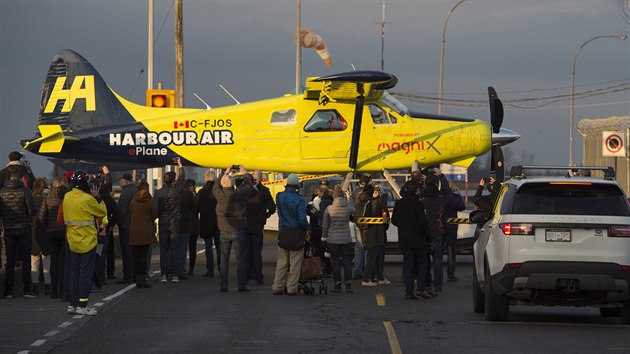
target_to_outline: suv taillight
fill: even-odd
[[[630,225],[611,225],[609,229],[609,236],[614,237],[630,237]]]
[[[513,235],[534,235],[534,229],[532,224],[522,223],[505,223],[499,225],[503,233],[508,236]]]

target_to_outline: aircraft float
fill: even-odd
[[[492,167],[503,176],[503,159],[500,146],[512,142],[521,136],[502,127],[503,109],[494,89],[488,87],[491,112],[491,125],[481,120],[413,112],[386,91],[396,85],[398,79],[393,74],[377,71],[356,71],[306,79],[305,93],[211,109],[169,108],[152,108],[129,102],[113,91],[85,58],[72,50],[62,50],[54,56],[43,86],[37,132],[34,137],[20,142],[25,150],[48,157],[90,162],[127,165],[133,168],[156,167],[172,164],[173,158],[180,156],[184,165],[220,168],[240,163],[250,169],[317,174],[409,169],[416,161],[420,168],[445,163],[467,168],[476,157],[492,150]]]

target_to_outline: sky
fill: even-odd
[[[630,0],[466,0],[450,16],[445,35],[444,98],[455,100],[457,105],[444,103],[443,114],[488,120],[487,87],[494,86],[505,105],[504,127],[520,133],[522,138],[509,146],[506,159],[539,164],[567,164],[569,157],[570,92],[573,60],[579,47],[593,36],[629,34],[630,20],[621,16],[620,7],[630,14]],[[54,53],[63,49],[75,50],[91,62],[114,91],[133,102],[144,104],[147,84],[147,0],[1,0],[0,9],[0,160],[11,151],[21,149],[17,140],[34,137],[44,77]],[[218,86],[223,84],[241,103],[275,97],[295,90],[295,58],[296,0],[183,0],[184,42],[184,107],[203,108],[195,93],[214,108],[235,103]],[[400,78],[393,91],[425,98],[403,102],[416,111],[437,114],[442,29],[447,15],[457,0],[385,0],[384,69]],[[353,70],[379,70],[381,66],[381,36],[382,0],[301,0],[301,25],[319,34],[326,42],[334,67],[329,70],[312,49],[303,49],[303,77],[325,75]],[[576,58],[575,95],[587,91],[618,91],[575,100],[575,123],[584,118],[600,118],[630,115],[630,42],[603,37],[584,46]],[[173,89],[175,80],[174,9],[173,0],[155,0],[154,31],[154,86],[161,80],[164,88]],[[43,158],[30,153],[25,156],[30,160],[36,175],[49,175],[53,166]],[[582,161],[582,138],[574,133],[574,152],[576,164]],[[539,100],[558,96],[556,100]]]

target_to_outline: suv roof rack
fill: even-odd
[[[604,171],[604,179],[611,180],[615,180],[615,172],[613,168],[608,166],[604,167],[596,166],[541,166],[529,165],[531,166],[515,165],[510,170],[510,178],[527,178],[523,173],[524,170],[569,170],[567,177],[572,177],[571,173],[577,173],[581,170],[594,171]]]

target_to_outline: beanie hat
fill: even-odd
[[[287,178],[287,186],[290,185],[295,186],[299,184],[299,178],[295,173],[291,173]]]
[[[23,156],[23,154],[17,151],[13,151],[8,155],[9,161],[20,161],[20,160]]]

